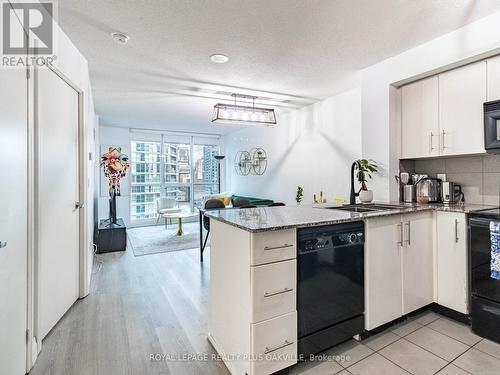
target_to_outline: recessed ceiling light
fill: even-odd
[[[211,61],[215,63],[226,63],[229,59],[226,55],[222,54],[214,54],[210,56]]]
[[[121,32],[112,32],[111,35],[114,41],[121,44],[126,44],[129,40],[130,39],[129,35],[126,34]]]

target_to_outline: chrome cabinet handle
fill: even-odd
[[[405,223],[406,228],[407,226],[408,239],[406,241],[409,246],[411,245],[411,222],[409,221]]]
[[[289,244],[284,244],[284,245],[272,247],[265,246],[264,249],[265,251],[272,250],[280,249],[285,248],[293,247],[295,245]]]
[[[266,347],[264,353],[264,354],[268,354],[283,348],[289,346],[293,344],[295,342],[286,340],[285,339],[284,343],[279,345],[275,347]]]
[[[459,220],[455,219],[455,242],[457,243],[459,242],[458,229],[458,221]]]
[[[401,223],[400,222],[397,226],[399,229],[400,240],[396,243],[402,247],[403,245],[403,224]]]
[[[284,288],[283,290],[271,292],[265,292],[264,295],[265,298],[282,294],[287,293],[293,291],[293,289],[289,288]]]
[[[429,143],[429,153],[433,153],[431,152],[437,148],[433,147],[433,137],[436,136],[432,133],[434,132],[430,132]]]
[[[84,202],[80,202],[79,201],[75,202],[75,209],[81,209],[85,207],[85,203]]]
[[[445,146],[445,138],[446,132],[443,130],[441,134],[442,141],[441,142],[441,149],[443,150],[448,147]]]
[[[0,241],[0,248],[5,248],[7,246],[7,242],[3,241]]]

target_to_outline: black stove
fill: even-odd
[[[500,206],[496,208],[489,209],[474,211],[470,212],[469,215],[471,217],[484,217],[491,218],[494,220],[500,220]]]
[[[472,330],[479,335],[500,343],[500,279],[492,270],[492,257],[490,223],[495,222],[500,222],[500,208],[476,211],[469,214],[469,258],[470,280],[470,307]]]

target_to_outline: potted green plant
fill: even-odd
[[[373,173],[378,173],[379,167],[376,161],[369,159],[360,159],[355,161],[357,171],[356,176],[361,186],[359,193],[359,197],[362,203],[370,203],[373,199],[373,191],[368,189],[366,184],[368,179],[371,179]]]
[[[300,186],[297,187],[296,197],[295,199],[298,205],[300,205],[303,198],[303,188]]]

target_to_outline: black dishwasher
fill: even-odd
[[[353,222],[349,223],[298,229],[298,266],[297,297],[298,325],[298,354],[305,357],[321,352],[350,338],[364,331],[364,222]]]

